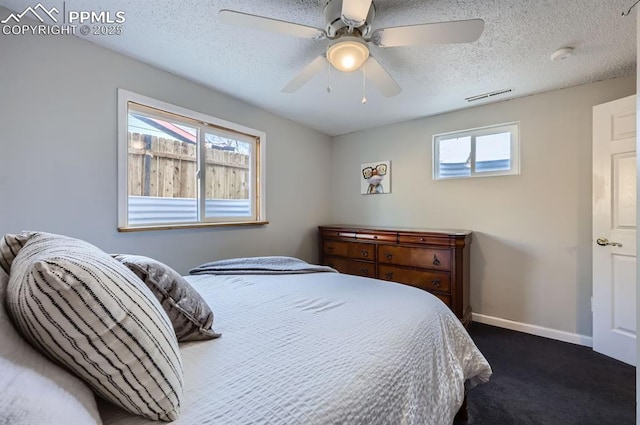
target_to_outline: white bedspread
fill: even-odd
[[[215,330],[223,336],[214,340],[180,344],[185,372],[185,395],[180,417],[173,424],[189,425],[282,424],[324,425],[333,424],[366,425],[442,425],[451,424],[463,400],[465,379],[470,386],[489,380],[491,369],[458,320],[443,303],[428,293],[412,287],[337,273],[316,273],[295,275],[189,276],[188,280],[206,299],[215,314]],[[101,412],[105,425],[149,424],[153,422],[129,414],[102,401]]]

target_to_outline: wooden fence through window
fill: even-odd
[[[196,144],[171,139],[136,133],[128,133],[128,196],[140,196],[182,198],[196,198],[197,186],[196,173],[197,167]],[[208,147],[205,151],[205,176],[206,188],[205,195],[207,199],[249,199],[249,155]]]

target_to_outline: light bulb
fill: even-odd
[[[353,68],[355,64],[355,60],[353,56],[345,56],[341,61],[343,68],[348,69],[350,69],[349,70]]]

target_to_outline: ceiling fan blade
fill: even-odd
[[[472,42],[478,39],[482,33],[484,28],[484,22],[481,18],[471,20],[453,21],[447,22],[413,25],[378,29],[372,34],[371,41],[376,45],[382,47],[388,47],[437,44],[460,43]]]
[[[230,10],[220,10],[219,15],[220,21],[226,24],[279,33],[302,38],[317,39],[322,39],[326,37],[326,33],[324,30],[299,24],[263,17]]]
[[[401,88],[393,79],[382,66],[373,56],[369,56],[369,58],[363,67],[360,68],[361,72],[365,72],[365,77],[373,83],[380,91],[384,96],[389,97],[395,96],[401,92]]]
[[[356,28],[362,26],[365,22],[370,9],[371,8],[372,0],[343,0],[341,15],[341,20],[348,26],[354,27]]]
[[[310,63],[292,80],[282,89],[282,92],[287,93],[293,93],[297,91],[313,77],[327,68],[328,62],[324,55],[320,55]]]

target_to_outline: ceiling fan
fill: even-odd
[[[327,68],[327,60],[337,71],[350,72],[360,69],[384,96],[390,97],[399,93],[401,89],[383,67],[370,53],[368,43],[385,48],[390,47],[472,42],[479,38],[484,28],[484,20],[478,19],[432,23],[375,29],[373,32],[371,26],[375,16],[375,6],[372,0],[329,0],[324,9],[325,29],[318,28],[230,10],[221,10],[218,15],[223,23],[316,40],[330,39],[326,52],[311,62],[292,80],[281,90],[286,93],[292,93],[298,90],[313,77]]]

